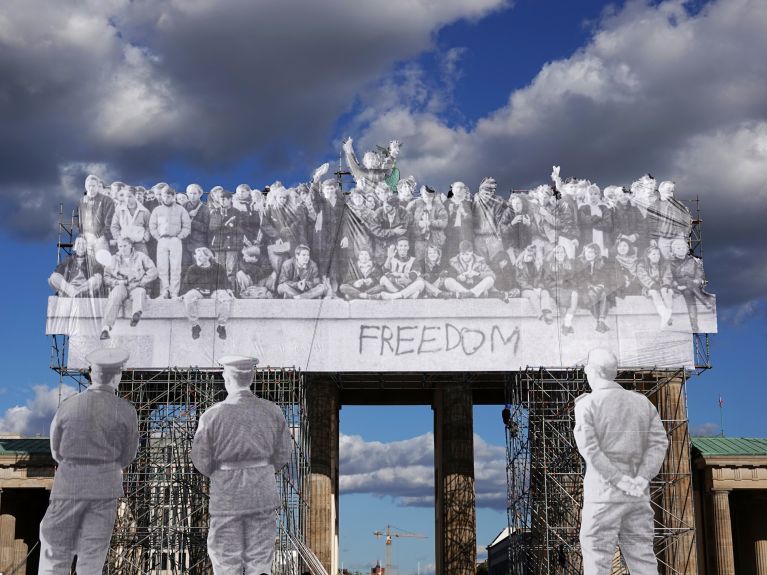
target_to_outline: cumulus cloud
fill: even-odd
[[[353,0],[235,1],[223,3],[214,0],[134,2],[127,0],[8,0],[0,16],[0,121],[3,127],[0,137],[0,194],[10,209],[4,211],[5,222],[17,230],[35,236],[47,232],[58,201],[70,199],[60,185],[60,173],[70,165],[106,164],[120,179],[136,182],[160,178],[163,167],[172,162],[204,168],[234,166],[248,158],[276,169],[290,169],[322,154],[333,125],[369,83],[390,71],[396,62],[404,61],[432,48],[437,30],[460,19],[476,20],[505,5],[505,0],[392,0],[375,6]],[[460,54],[453,52],[445,59],[445,73],[449,76]]]
[[[690,436],[700,436],[704,437],[709,436],[718,436],[721,430],[720,425],[712,422],[708,422],[696,425],[693,425],[690,429]]]
[[[43,385],[36,385],[33,389],[35,395],[24,404],[8,408],[0,419],[0,433],[16,433],[24,436],[41,435],[48,436],[50,424],[57,409],[60,401],[77,392],[73,387],[66,385],[51,387]]]
[[[342,493],[367,493],[382,497],[389,496],[402,506],[430,507],[434,505],[434,466],[433,433],[427,433],[413,438],[394,442],[365,441],[361,436],[341,434],[339,442],[340,454],[340,488]],[[505,448],[489,443],[474,433],[475,489],[478,506],[502,510],[506,508]]]
[[[453,180],[466,180],[474,189],[482,177],[492,173],[505,191],[547,182],[552,164],[561,164],[563,175],[586,177],[601,184],[628,184],[648,170],[660,178],[677,180],[677,196],[689,199],[700,197],[704,218],[707,272],[724,305],[738,305],[763,297],[767,290],[767,261],[761,229],[767,216],[766,189],[762,181],[767,158],[767,63],[762,55],[767,52],[767,4],[758,0],[717,0],[705,4],[699,12],[691,12],[683,0],[668,0],[659,4],[636,0],[605,13],[595,28],[591,40],[568,58],[546,63],[528,85],[511,93],[506,105],[469,125],[452,125],[442,115],[405,96],[395,103],[381,102],[373,115],[368,110],[360,146],[368,146],[397,137],[405,143],[400,169],[443,189]]]

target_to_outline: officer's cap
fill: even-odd
[[[93,351],[85,357],[93,369],[98,369],[104,372],[110,372],[121,371],[123,367],[130,357],[130,353],[126,350],[119,348],[104,348]]]
[[[239,355],[230,355],[219,358],[218,363],[225,368],[229,368],[237,372],[248,372],[254,369],[254,368],[258,363],[258,358]]]

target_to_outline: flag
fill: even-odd
[[[718,401],[720,409],[723,408],[724,404],[724,401],[721,395],[719,395],[719,397]]]

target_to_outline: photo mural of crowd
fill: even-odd
[[[655,305],[662,329],[672,325],[672,298],[681,296],[687,304],[692,330],[698,331],[698,304],[713,310],[714,297],[706,291],[702,262],[691,254],[688,243],[692,222],[688,209],[674,198],[674,182],[659,183],[648,173],[628,187],[608,186],[603,189],[587,180],[572,178],[563,181],[555,165],[550,183],[502,197],[492,176],[482,179],[475,194],[465,182],[456,181],[442,194],[412,177],[400,178],[396,165],[400,143],[366,153],[359,162],[349,138],[342,146],[356,187],[342,192],[339,177],[327,177],[328,163],[315,170],[309,182],[287,187],[278,181],[260,191],[240,183],[233,194],[219,185],[206,192],[194,182],[181,192],[162,182],[148,189],[114,181],[108,188],[96,175],[87,176],[78,212],[79,236],[75,239],[71,256],[59,264],[48,281],[60,297],[107,297],[100,338],[108,339],[121,307],[130,304],[130,326],[139,324],[146,298],[180,300],[190,321],[193,339],[201,335],[197,303],[206,297],[216,300],[218,338],[226,339],[226,325],[233,298],[275,298],[298,299],[333,298],[381,300],[428,298],[527,298],[541,321],[550,324],[558,314],[563,335],[574,334],[573,318],[579,307],[592,312],[597,332],[609,331],[606,317],[618,298],[645,296]]]

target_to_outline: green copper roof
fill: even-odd
[[[694,450],[704,456],[767,456],[767,438],[747,438],[725,437],[693,437],[691,440]]]
[[[38,454],[50,455],[50,442],[49,438],[0,438],[0,455],[17,454],[27,455]]]

